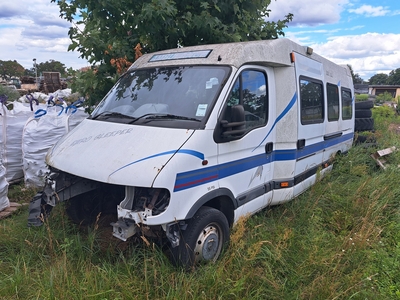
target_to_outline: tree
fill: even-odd
[[[66,69],[65,65],[58,61],[52,60],[47,61],[46,62],[37,64],[37,73],[39,74],[43,72],[57,72],[61,73],[62,76],[65,75],[66,71]]]
[[[24,67],[19,64],[16,60],[12,61],[11,60],[7,61],[4,61],[0,60],[0,74],[3,79],[5,79],[8,77],[18,77],[23,76],[24,72]]]
[[[82,18],[69,31],[69,36],[72,42],[68,50],[76,50],[91,63],[96,81],[103,82],[116,77],[127,69],[136,58],[139,52],[146,53],[181,46],[216,43],[269,39],[284,35],[283,30],[292,19],[292,14],[288,14],[285,19],[275,22],[266,22],[265,18],[269,16],[268,6],[271,0],[256,0],[252,1],[240,0],[175,0],[140,0],[136,1],[122,0],[95,1],[90,0],[56,0],[60,9],[61,17],[73,23],[76,16],[81,14]],[[109,88],[110,83],[100,85],[107,89],[100,92],[104,95]],[[84,25],[84,30],[79,29],[79,25]],[[93,103],[97,102],[101,99],[95,99]]]
[[[379,73],[374,75],[369,79],[369,85],[383,85],[387,84],[388,76],[388,75],[383,73]]]
[[[400,68],[395,69],[397,70],[393,70],[389,73],[388,77],[387,84],[392,85],[400,85]]]
[[[364,82],[364,81],[360,76],[358,73],[354,73],[353,69],[351,65],[347,65],[350,70],[351,75],[353,80],[353,84],[363,84]]]
[[[25,69],[24,74],[26,76],[28,76],[35,77],[36,73],[35,75],[35,68],[30,68],[32,69]]]

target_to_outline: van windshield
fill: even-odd
[[[95,110],[92,114],[92,119],[152,126],[162,126],[194,129],[203,127],[218,95],[230,72],[230,67],[224,66],[175,66],[173,67],[152,68],[133,70],[123,75]]]

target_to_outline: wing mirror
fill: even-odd
[[[230,113],[230,120],[221,120],[220,123],[222,130],[222,136],[223,138],[232,137],[239,137],[245,133],[246,132],[244,107],[242,106],[244,105],[236,105],[231,107],[230,108],[231,112]]]

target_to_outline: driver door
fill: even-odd
[[[214,136],[218,146],[219,183],[221,188],[228,188],[233,194],[237,200],[239,208],[235,217],[256,211],[266,206],[272,195],[271,186],[273,140],[274,136],[271,132],[271,114],[275,108],[270,105],[271,94],[268,88],[273,78],[272,69],[247,66],[239,70],[221,112],[217,129]],[[236,106],[245,112],[242,121],[238,119]],[[231,124],[238,125],[231,128],[220,124]]]

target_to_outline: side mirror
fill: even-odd
[[[234,137],[238,137],[242,135],[246,132],[244,107],[242,106],[244,105],[236,105],[229,108],[231,109],[230,120],[221,120],[220,123],[222,130],[222,137],[225,138],[233,136]]]

